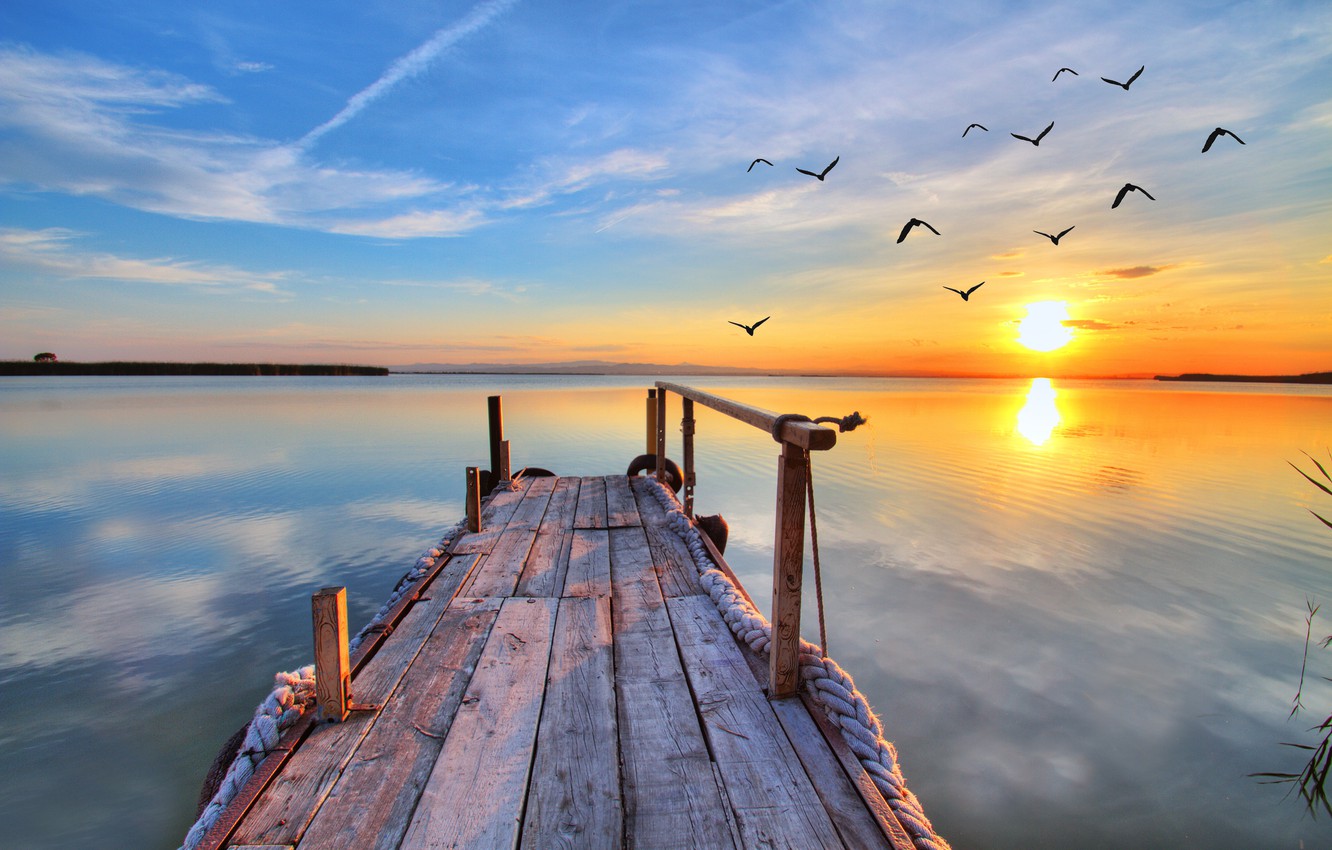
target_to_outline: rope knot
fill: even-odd
[[[859,411],[853,411],[853,413],[840,418],[828,416],[822,417],[812,420],[816,423],[834,423],[838,425],[839,432],[846,432],[851,431],[860,425],[867,423],[868,419],[860,414]]]

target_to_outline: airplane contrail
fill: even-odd
[[[328,132],[344,124],[402,80],[420,73],[430,66],[442,53],[467,36],[483,28],[499,15],[515,4],[518,0],[491,0],[474,7],[468,15],[453,25],[440,29],[427,41],[394,62],[379,79],[351,97],[343,109],[330,119],[309,132],[296,144],[300,147],[307,147]]]

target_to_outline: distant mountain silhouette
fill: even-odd
[[[1239,382],[1274,383],[1327,384],[1332,384],[1332,372],[1315,372],[1296,375],[1234,375],[1199,373],[1187,373],[1176,376],[1156,375],[1155,379],[1159,381]]]

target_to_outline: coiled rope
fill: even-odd
[[[894,745],[883,737],[883,726],[848,674],[816,646],[802,639],[800,643],[800,676],[810,694],[841,732],[844,739],[892,810],[918,850],[950,850],[950,845],[934,831],[918,799],[906,786]],[[650,489],[666,511],[668,526],[684,540],[699,571],[700,581],[733,633],[759,654],[766,655],[771,643],[772,626],[712,561],[697,529],[684,514],[671,491],[653,479]]]
[[[244,741],[214,795],[187,834],[179,850],[194,850],[249,779],[262,761],[277,748],[281,734],[314,707],[316,697],[314,665],[307,665],[295,671],[277,673],[273,690],[257,708],[245,734]],[[464,520],[449,530],[436,546],[425,552],[399,581],[385,604],[349,643],[349,653],[354,653],[371,630],[384,620],[395,603],[436,566],[449,544],[466,527]]]

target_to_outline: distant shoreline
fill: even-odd
[[[0,361],[0,376],[41,376],[54,375],[77,376],[270,376],[387,376],[390,370],[383,367],[325,364],[220,363],[144,362],[125,361],[91,362],[60,361],[52,362],[17,361]]]
[[[1156,381],[1222,382],[1275,383],[1318,384],[1332,384],[1332,372],[1316,372],[1297,375],[1260,376],[1254,375],[1231,375],[1200,373],[1187,373],[1176,376],[1155,376]]]

